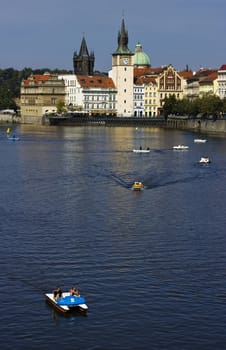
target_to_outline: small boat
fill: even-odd
[[[194,143],[204,143],[208,141],[205,139],[194,139]]]
[[[210,162],[210,161],[209,157],[201,157],[201,160],[200,158],[199,163],[204,164],[209,164]]]
[[[73,296],[68,292],[63,292],[61,298],[55,299],[53,293],[49,293],[45,294],[46,300],[54,307],[58,310],[65,313],[72,311],[77,309],[81,311],[85,311],[89,308],[86,304],[85,298],[80,296]]]
[[[135,182],[134,182],[132,186],[132,190],[136,191],[140,191],[144,189],[144,186],[142,182],[137,182],[139,181]]]
[[[189,146],[184,145],[180,145],[180,144],[172,147],[174,148],[172,149],[177,150],[185,150],[189,149]]]
[[[18,137],[12,136],[14,137],[8,137],[7,139],[10,141],[18,141],[21,139]]]
[[[150,149],[133,149],[133,152],[136,153],[150,153]]]

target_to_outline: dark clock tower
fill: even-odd
[[[95,58],[93,50],[89,55],[85,39],[83,36],[79,53],[78,55],[76,51],[75,50],[73,58],[74,74],[77,75],[90,75],[92,76],[94,72],[94,64]]]

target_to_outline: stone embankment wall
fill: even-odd
[[[226,119],[216,119],[218,120],[210,119],[181,119],[177,118],[179,119],[172,119],[167,121],[167,128],[185,130],[202,133],[222,133],[226,134]]]
[[[179,117],[177,118],[169,119],[166,121],[162,118],[155,119],[155,118],[109,118],[102,118],[99,120],[103,123],[104,119],[106,125],[123,125],[132,126],[130,125],[144,126],[176,129],[202,133],[215,133],[226,134],[226,119],[183,119]],[[7,123],[11,124],[15,123],[20,124],[33,124],[38,125],[42,124],[47,125],[49,124],[45,119],[40,117],[38,118],[30,117],[25,120],[19,116],[10,114],[0,114],[0,123]],[[78,123],[68,122],[59,120],[55,125],[75,125]],[[82,120],[82,124],[86,124],[84,117]],[[95,118],[95,123],[100,119]]]
[[[21,123],[21,118],[19,116],[11,114],[0,114],[0,122],[3,123],[7,123],[11,124],[16,123]]]

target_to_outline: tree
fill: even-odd
[[[65,102],[61,100],[59,101],[58,101],[56,106],[57,108],[57,112],[60,113],[65,113],[67,110],[65,106]]]
[[[177,100],[176,101],[176,97],[174,94],[170,96],[165,98],[164,100],[163,113],[165,117],[171,114],[174,114],[175,112]]]

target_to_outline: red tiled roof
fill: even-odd
[[[83,88],[110,88],[114,89],[115,87],[114,83],[112,79],[108,77],[99,76],[97,75],[91,76],[87,76],[77,75],[77,77],[78,81]]]
[[[195,76],[199,78],[206,77],[212,73],[215,72],[217,72],[217,69],[205,69],[204,68],[200,69],[200,70],[196,72]]]
[[[50,79],[51,75],[52,74],[46,74],[38,75],[39,74],[31,76],[29,78],[24,80],[24,84],[26,85],[30,85],[29,84],[31,81],[34,82],[35,85],[38,85],[39,81],[45,82],[46,81]]]
[[[212,83],[216,78],[217,80],[218,74],[217,72],[213,72],[206,77],[202,79],[199,83],[199,84]]]
[[[226,64],[223,64],[220,68],[219,70],[226,70]]]
[[[191,78],[193,76],[193,72],[191,71],[182,71],[177,73],[182,77],[186,79]]]
[[[155,77],[147,76],[141,76],[135,79],[135,84],[138,85],[147,84],[151,83],[156,84],[156,80]]]
[[[136,79],[141,76],[153,75],[157,75],[163,72],[164,70],[164,68],[160,67],[156,68],[149,67],[145,68],[134,68],[134,79]]]

